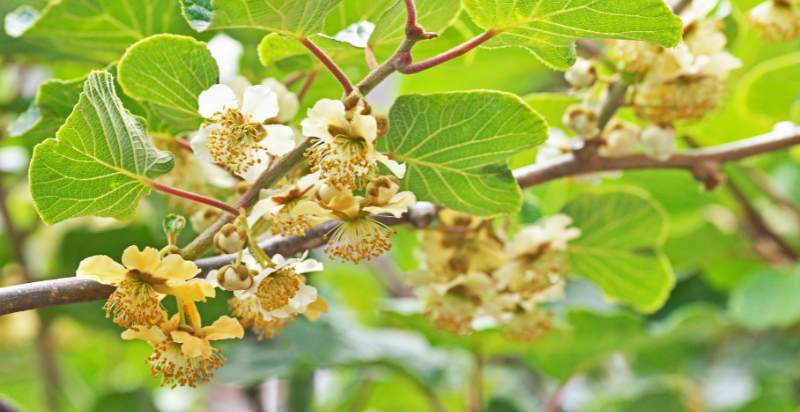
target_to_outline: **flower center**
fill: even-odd
[[[291,299],[295,297],[299,291],[303,283],[303,278],[290,269],[281,269],[262,280],[257,289],[256,294],[262,307],[266,311],[271,311],[285,307]]]
[[[123,327],[130,327],[136,325],[154,325],[166,320],[166,313],[161,307],[159,297],[149,282],[143,280],[138,275],[143,272],[132,270],[109,297],[104,307],[107,317],[113,316],[113,321]],[[136,272],[132,276],[131,272]]]
[[[256,155],[260,151],[267,153],[266,149],[258,143],[266,138],[267,134],[262,124],[251,121],[250,117],[244,115],[238,110],[229,109],[225,112],[219,113],[214,118],[216,126],[209,136],[209,142],[208,147],[210,155],[215,162],[235,174],[242,174],[252,166],[261,163],[262,159]]]
[[[262,316],[261,309],[261,304],[258,297],[239,298],[234,297],[228,300],[232,315],[238,318],[243,327],[250,328],[259,340],[273,338],[277,333],[288,325],[292,318],[288,318],[284,319],[274,318],[267,320]]]
[[[186,386],[195,387],[198,382],[204,382],[210,380],[216,368],[222,366],[223,362],[219,349],[213,349],[210,357],[189,357],[181,351],[181,345],[170,340],[156,345],[153,353],[148,359],[153,375],[161,377],[162,386],[170,385],[173,389],[178,386]]]
[[[363,260],[368,260],[383,254],[391,249],[390,237],[392,232],[387,226],[362,214],[352,219],[343,221],[339,226],[334,229],[325,250],[330,256],[337,257],[343,260],[357,263]]]

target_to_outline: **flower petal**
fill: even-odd
[[[156,269],[161,263],[161,256],[158,250],[150,247],[146,247],[140,251],[137,246],[130,246],[123,251],[122,262],[128,269],[135,269],[145,273],[153,274]]]
[[[214,164],[214,160],[211,156],[208,147],[210,141],[209,136],[220,127],[215,124],[213,124],[208,126],[204,125],[192,136],[190,143],[194,155],[198,157],[198,159],[205,163]]]
[[[292,264],[293,269],[298,273],[304,273],[322,271],[324,268],[322,263],[313,259],[305,259],[299,261]]]
[[[259,142],[260,146],[264,147],[272,154],[276,156],[283,156],[292,150],[295,146],[294,132],[291,127],[283,125],[268,125],[264,127],[267,132],[267,136]]]
[[[231,339],[235,338],[240,339],[244,336],[244,331],[240,323],[236,319],[226,316],[222,316],[210,325],[202,328],[204,335],[207,340],[214,340]]]
[[[129,329],[121,333],[122,340],[132,340],[137,339],[146,341],[153,345],[163,342],[167,338],[163,331],[157,326],[143,327],[139,326],[134,329]]]
[[[109,285],[113,285],[117,284],[123,280],[127,272],[126,268],[107,256],[100,255],[88,257],[82,260],[77,271],[77,277],[94,280],[101,283]]]
[[[276,117],[279,111],[278,100],[277,96],[268,86],[260,85],[245,88],[242,107],[243,114],[251,116],[251,122],[261,123],[268,119]]]
[[[211,346],[208,340],[196,337],[185,331],[173,331],[171,334],[172,340],[181,344],[181,349],[182,353],[191,358],[200,357],[206,358],[211,356],[212,353]]]
[[[254,160],[253,164],[245,169],[240,173],[237,174],[249,183],[255,183],[262,173],[268,169],[271,163],[270,156],[262,150],[258,150],[251,153],[249,157],[250,159]]]
[[[228,109],[238,109],[239,107],[234,91],[229,87],[223,84],[216,84],[201,93],[198,99],[198,112],[205,118],[211,118],[217,113],[222,112]]]
[[[174,280],[167,281],[166,285],[158,285],[154,288],[160,293],[169,294],[175,296],[185,302],[205,302],[207,298],[214,298],[216,292],[213,285],[208,281],[204,279],[193,279],[188,281]]]
[[[188,280],[196,276],[201,271],[194,262],[184,260],[180,255],[172,254],[165,257],[161,263],[154,272],[150,272],[156,277],[164,279]]]
[[[377,136],[377,121],[374,116],[364,115],[355,115],[351,121],[353,129],[353,133],[358,136],[362,137],[370,143],[374,143]]]
[[[406,165],[393,160],[381,153],[375,151],[375,156],[377,161],[385,165],[393,174],[399,178],[403,178],[405,174],[406,170]]]

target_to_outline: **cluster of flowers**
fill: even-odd
[[[728,74],[741,65],[740,61],[725,50],[727,39],[722,31],[722,21],[708,17],[716,1],[694,2],[681,16],[684,22],[683,41],[675,48],[666,48],[649,43],[632,41],[614,41],[610,43],[612,58],[626,79],[633,79],[628,103],[639,118],[649,123],[643,128],[629,122],[613,119],[600,131],[599,106],[607,87],[600,79],[597,68],[590,60],[580,60],[564,74],[567,81],[577,93],[583,97],[583,103],[568,107],[562,122],[582,141],[574,141],[559,133],[554,133],[541,151],[539,160],[546,160],[571,151],[581,146],[583,140],[601,139],[599,154],[610,157],[630,155],[640,151],[646,155],[662,161],[669,159],[674,152],[675,138],[674,122],[700,119],[719,105]]]
[[[438,215],[440,224],[434,229],[427,229],[422,232],[422,243],[419,248],[420,261],[423,268],[414,275],[412,281],[425,302],[428,316],[437,327],[459,334],[468,334],[485,328],[502,327],[503,334],[514,340],[531,341],[537,339],[551,328],[552,314],[543,305],[563,297],[566,276],[568,272],[567,243],[580,235],[580,231],[570,226],[572,222],[568,216],[556,215],[545,218],[537,224],[523,228],[508,242],[492,220],[484,220],[450,210],[441,210]]]
[[[751,25],[759,31],[763,38],[769,41],[789,41],[800,38],[800,1],[796,0],[767,0],[751,10],[748,15],[748,20]]]

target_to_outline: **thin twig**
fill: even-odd
[[[785,129],[721,146],[684,151],[663,162],[641,155],[618,157],[608,157],[598,156],[586,162],[577,160],[572,153],[550,161],[515,170],[514,175],[521,187],[525,188],[565,177],[604,171],[618,171],[634,169],[683,169],[691,172],[702,182],[708,184],[706,170],[717,170],[721,164],[791,147],[800,143],[800,126],[789,130]],[[111,287],[99,284],[93,281],[70,277],[0,288],[0,315],[35,308],[93,300],[104,299],[113,291]],[[278,253],[284,256],[290,256],[323,245],[326,241],[325,235],[335,226],[336,222],[327,222],[313,229],[300,237],[275,237],[261,244],[262,248],[270,256]],[[401,219],[388,218],[381,221],[388,225],[396,225],[410,222],[418,227],[427,226],[432,220],[436,209],[430,203],[421,202],[411,207]],[[231,254],[199,260],[196,262],[204,273],[230,263],[234,258]],[[256,199],[258,191],[246,199],[248,204]],[[210,232],[212,236],[224,223],[217,222],[219,228]],[[270,179],[278,179],[274,175]]]
[[[303,100],[319,73],[319,70],[311,70],[308,74],[301,88],[296,95],[299,102]]]
[[[215,199],[202,195],[166,185],[153,181],[149,181],[148,184],[154,189],[173,196],[204,204],[224,211],[234,216],[238,216],[239,212],[237,209],[225,203]]]
[[[320,48],[308,38],[300,38],[299,40],[333,75],[337,79],[344,89],[346,95],[350,95],[353,90],[353,86],[349,79],[333,60]]]
[[[411,74],[423,71],[447,62],[463,55],[471,51],[492,38],[500,32],[492,30],[488,30],[483,33],[463,43],[435,56],[417,63],[411,63],[411,58],[410,54],[403,56],[398,62],[399,66],[398,71],[404,74]]]
[[[560,403],[561,395],[565,387],[567,382],[564,382],[559,384],[547,398],[541,412],[561,412]]]
[[[800,206],[774,185],[761,171],[749,166],[742,166],[741,168],[754,184],[771,199],[777,204],[794,214],[799,221],[800,219]]]
[[[472,370],[470,376],[470,380],[469,389],[467,395],[467,401],[469,412],[483,412],[484,407],[483,392],[483,380],[484,360],[482,354],[477,351],[472,353]]]

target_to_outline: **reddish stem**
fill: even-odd
[[[486,32],[464,43],[438,55],[420,62],[402,65],[397,69],[402,73],[407,74],[411,74],[420,72],[444,63],[461,56],[467,53],[495,36],[499,32],[492,30],[487,30]],[[407,59],[410,60],[410,55]]]
[[[174,196],[186,199],[192,201],[205,204],[225,211],[235,216],[239,216],[239,211],[229,205],[218,200],[195,193],[176,188],[158,183],[154,181],[148,181],[149,185],[154,189],[168,194]]]
[[[175,140],[176,144],[181,148],[190,151],[188,152],[193,152],[193,149],[189,141],[188,141],[184,139],[178,138],[176,139]]]
[[[301,72],[299,72],[291,75],[286,78],[283,82],[286,87],[290,87],[300,80],[304,77],[305,77],[305,73]]]
[[[340,83],[344,89],[347,95],[351,94],[353,90],[353,85],[344,73],[328,55],[308,38],[300,38],[299,40],[333,75]]]
[[[302,101],[304,97],[310,88],[317,76],[319,72],[318,70],[312,70],[308,75],[306,79],[301,88],[297,94],[298,101]]]

